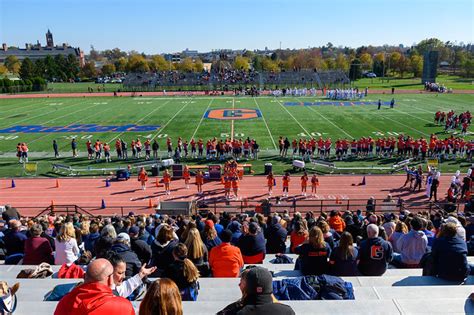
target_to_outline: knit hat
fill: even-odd
[[[271,273],[267,269],[260,267],[254,267],[245,273],[246,290],[248,294],[254,294],[258,295],[265,294],[272,294],[273,290],[272,281],[273,281]]]
[[[139,233],[139,227],[135,226],[131,226],[133,227],[130,227],[129,232],[129,234],[134,234],[134,235]]]

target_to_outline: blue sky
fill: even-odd
[[[319,46],[331,42],[336,45],[355,47],[363,45],[403,44],[408,46],[425,38],[436,37],[444,41],[473,42],[474,22],[474,0],[336,0],[329,1],[309,0],[174,0],[117,0],[113,1],[99,0],[0,0],[0,42],[22,47],[27,43],[35,43],[38,38],[45,45],[45,33],[49,27],[53,33],[56,45],[65,42],[89,52],[91,45],[100,50],[118,47],[126,51],[135,50],[149,54],[180,51],[187,48],[202,51],[226,48],[235,49],[278,48],[281,40],[282,48],[302,48]]]

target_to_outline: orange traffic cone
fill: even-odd
[[[336,195],[336,204],[341,204],[340,200],[338,195]]]
[[[148,205],[149,208],[153,208],[152,200],[150,197]]]
[[[56,186],[54,187],[59,188],[60,186],[59,179],[56,179]]]

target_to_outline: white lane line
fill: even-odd
[[[290,115],[301,128],[308,136],[310,136],[310,132],[307,131],[302,125],[288,110],[281,102],[282,101],[280,101],[275,98],[282,108]]]
[[[143,117],[134,123],[136,125],[155,112],[159,109],[160,109],[164,106],[170,102],[170,100],[169,100],[158,106],[153,110]],[[121,132],[108,141],[108,143],[110,143],[114,140],[121,136],[121,135],[125,133],[126,132]]]
[[[257,101],[256,102],[256,98],[253,98],[254,101],[257,106],[257,107],[260,112],[262,116],[263,121],[265,125],[271,139],[275,149],[276,151],[277,147],[272,134],[269,128],[265,118],[261,109]]]
[[[340,127],[338,126],[330,120],[323,115],[317,111],[311,108],[311,106],[304,106],[306,107],[317,114],[322,118],[324,119],[335,127],[341,131],[347,136],[353,139],[354,137],[348,133]]]
[[[205,113],[209,110],[210,107],[214,100],[215,99],[211,99],[200,120],[193,134],[189,140],[190,141],[194,138],[198,130],[201,125],[204,118]]]
[[[158,132],[150,139],[153,140],[157,137],[157,136],[161,134],[162,132],[171,121],[173,121],[175,117],[189,105],[191,101],[187,101],[184,106],[176,113],[175,114],[166,124],[161,127],[160,128]]]

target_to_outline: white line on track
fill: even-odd
[[[215,99],[211,99],[200,120],[193,134],[189,140],[190,141],[194,138],[198,130],[201,125],[204,118],[205,113],[209,110],[210,107],[214,100]]]
[[[257,101],[256,102],[256,98],[253,98],[254,101],[262,116],[263,121],[269,134],[272,141],[273,145],[276,151],[277,147],[272,134],[269,128],[265,118],[261,109]]]

